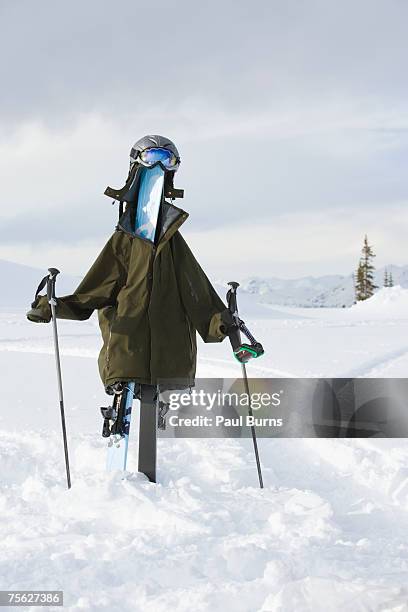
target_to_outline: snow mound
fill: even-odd
[[[408,289],[404,289],[400,285],[388,288],[383,288],[367,300],[359,302],[351,307],[348,311],[352,313],[360,314],[383,318],[403,319],[408,318]]]

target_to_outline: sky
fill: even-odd
[[[118,212],[103,193],[107,185],[121,187],[127,174],[129,149],[136,140],[148,133],[161,133],[176,142],[182,162],[174,183],[185,190],[185,199],[175,202],[191,214],[181,231],[212,280],[261,276],[292,277],[336,273],[350,274],[356,266],[366,232],[377,255],[376,264],[407,264],[408,192],[406,165],[408,160],[407,45],[408,4],[403,0],[320,0],[252,1],[162,2],[75,0],[70,2],[2,0],[0,7],[2,29],[0,61],[0,172],[3,192],[0,219],[0,258],[45,268],[53,265],[70,274],[85,274],[114,229]]]

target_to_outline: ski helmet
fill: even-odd
[[[116,189],[109,187],[106,188],[104,194],[120,202],[131,202],[134,198],[134,189],[132,187],[136,188],[139,172],[143,166],[152,168],[159,164],[165,169],[164,188],[164,196],[172,199],[184,197],[184,190],[174,188],[174,174],[178,170],[180,163],[179,153],[173,142],[167,138],[159,135],[149,135],[140,139],[135,143],[130,152],[130,167],[125,185],[120,189]],[[149,153],[145,157],[145,161],[140,157],[143,152]],[[168,156],[162,154],[168,152]],[[170,162],[174,158],[173,163]]]
[[[180,164],[180,158],[179,153],[174,143],[166,137],[158,135],[147,135],[137,141],[133,146],[130,152],[130,162],[132,166],[136,162],[147,167],[151,167],[157,164],[161,164],[165,170],[175,172],[178,168]]]

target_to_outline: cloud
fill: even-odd
[[[292,235],[284,224],[280,229],[286,241],[295,235],[305,250],[304,266],[315,251],[313,244],[324,246],[321,237],[310,242],[308,234],[311,221],[322,231],[321,218],[327,219],[325,234],[335,237],[339,209],[350,217],[345,232],[353,232],[353,219],[367,219],[355,225],[357,234],[373,220],[393,226],[398,237],[406,219],[386,220],[395,202],[407,202],[406,165],[408,142],[407,80],[403,78],[407,61],[406,29],[408,6],[396,0],[329,3],[323,1],[274,3],[233,1],[197,3],[136,3],[124,0],[120,6],[91,0],[63,5],[47,0],[38,6],[26,0],[17,3],[6,0],[0,8],[4,30],[0,45],[0,71],[2,94],[0,101],[0,169],[3,206],[0,227],[3,250],[35,256],[36,248],[53,255],[59,245],[63,253],[76,252],[71,264],[81,268],[80,245],[100,244],[112,232],[117,216],[103,192],[107,185],[121,186],[128,170],[128,149],[144,133],[163,133],[176,141],[183,158],[176,185],[185,188],[185,200],[177,203],[190,212],[189,227],[200,244],[208,244],[207,236],[242,236],[249,227],[266,236],[291,215]],[[246,253],[249,267],[259,267],[266,257],[276,262],[276,251],[260,252],[260,246]],[[387,242],[390,258],[398,259],[403,240]],[[315,257],[316,274],[325,264]]]
[[[377,255],[375,264],[379,267],[392,263],[402,265],[406,263],[406,248],[403,240],[408,228],[408,207],[406,202],[393,203],[385,210],[374,209],[369,217],[364,210],[356,209],[352,215],[347,208],[328,211],[297,212],[278,215],[270,225],[251,223],[244,225],[233,225],[226,230],[216,229],[203,232],[192,232],[185,226],[184,232],[189,243],[193,247],[199,261],[205,263],[206,268],[217,277],[237,276],[238,280],[251,276],[294,278],[305,275],[346,274],[353,272],[359,259],[363,236],[367,233]]]
[[[102,10],[99,0],[75,1],[65,5],[49,0],[34,4],[28,0],[17,2],[4,0],[1,9],[2,24],[0,77],[2,84],[1,113],[9,122],[43,119],[55,128],[82,112],[111,113],[124,116],[129,112],[141,113],[149,106],[172,112],[191,97],[213,107],[246,111],[251,107],[255,115],[275,102],[302,105],[305,96],[316,100],[329,94],[361,97],[367,94],[374,100],[404,100],[408,85],[403,76],[407,58],[406,29],[408,6],[397,0],[362,0],[357,4],[351,0],[337,3],[314,0],[307,2],[292,0],[279,4],[256,0],[250,4],[242,0],[209,1],[200,4],[183,1],[170,3],[160,0],[153,3],[123,0],[119,7],[113,3],[105,3]]]
[[[188,219],[180,229],[197,258],[212,280],[228,280],[235,278],[240,281],[249,276],[278,277],[296,277],[304,275],[347,274],[354,270],[359,259],[363,237],[367,233],[377,255],[375,265],[379,267],[392,263],[397,265],[406,263],[406,250],[405,243],[408,224],[408,210],[407,201],[390,205],[387,210],[374,210],[370,216],[357,208],[352,215],[347,208],[328,211],[297,212],[277,215],[270,224],[251,222],[246,224],[232,223],[227,227],[194,231]],[[50,266],[56,266],[66,273],[83,275],[87,271],[108,238],[110,233],[105,236],[68,244],[64,241],[58,244],[23,244],[12,242],[0,245],[0,259],[6,259],[46,269]]]

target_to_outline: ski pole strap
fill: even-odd
[[[38,286],[38,287],[35,294],[34,300],[31,305],[32,308],[35,308],[37,305],[37,301],[38,297],[41,292],[46,286],[48,281],[49,275],[48,275],[43,278]]]
[[[261,344],[254,337],[241,319],[237,318],[236,322],[237,328],[230,333],[230,340],[235,358],[241,363],[247,363],[250,359],[259,357],[264,354],[264,350]],[[250,344],[246,343],[242,343],[240,333],[241,332],[250,340]]]
[[[234,355],[240,363],[247,363],[251,358],[255,358],[259,357],[264,354],[264,350],[262,346],[254,337],[248,329],[243,321],[239,319],[238,327],[250,341],[250,345],[245,343],[240,345],[234,349]]]
[[[238,326],[239,328],[250,341],[253,344],[257,344],[257,342],[254,337],[248,329],[245,324],[241,319],[238,319]]]

